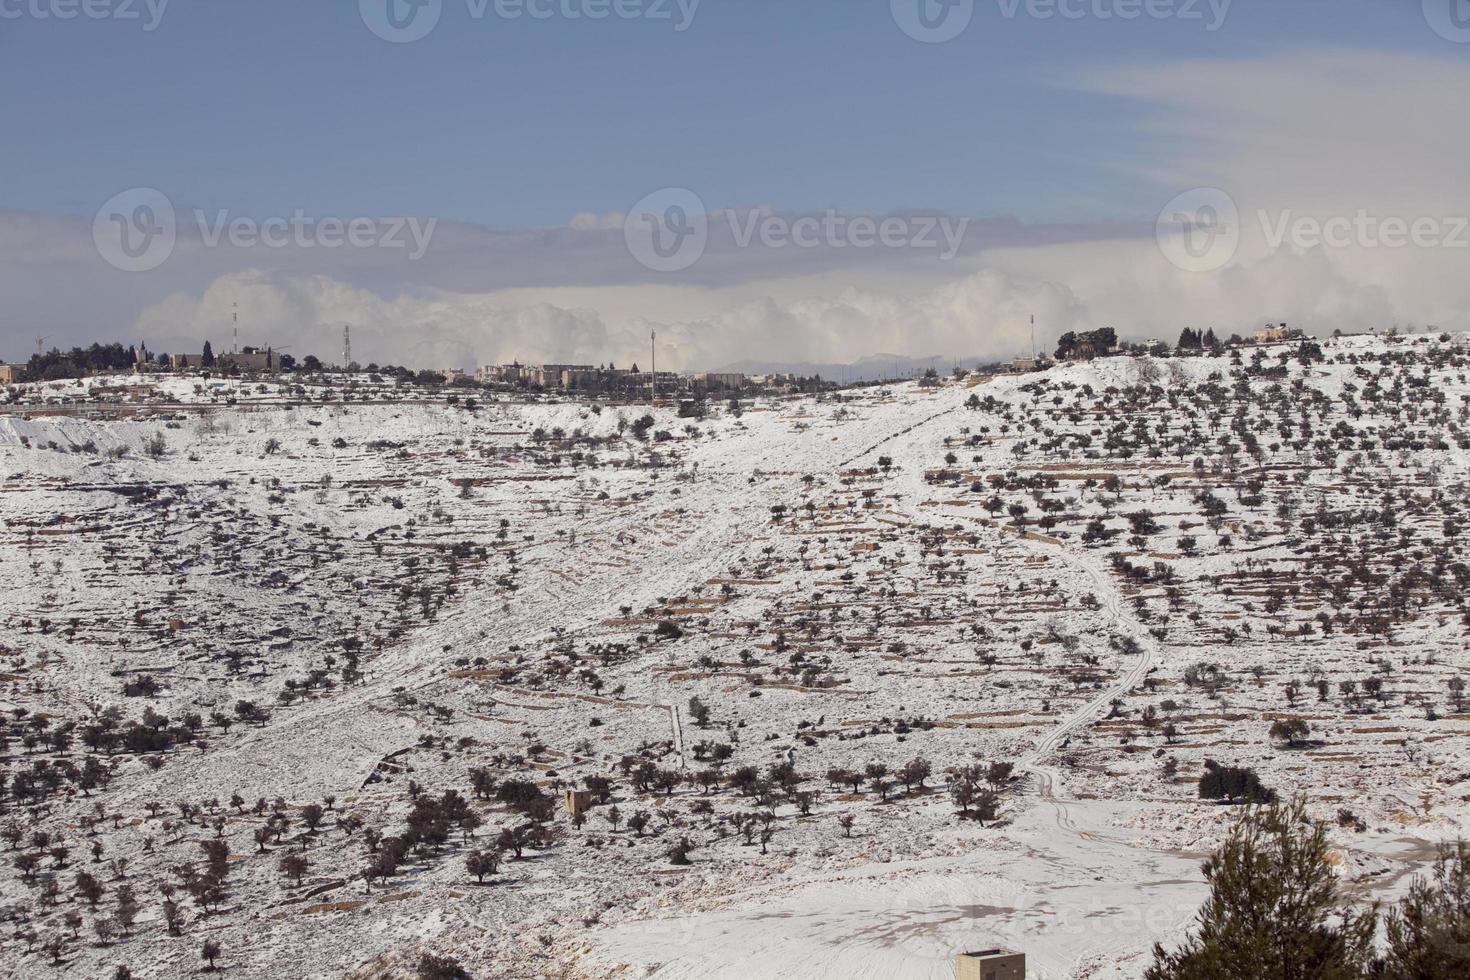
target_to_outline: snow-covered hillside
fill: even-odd
[[[73,976],[181,977],[199,968],[206,939],[235,976],[403,977],[426,951],[456,957],[475,977],[947,977],[961,948],[997,944],[1026,949],[1037,977],[1136,977],[1153,943],[1178,940],[1205,892],[1199,866],[1238,808],[1199,797],[1206,764],[1246,769],[1282,797],[1302,792],[1333,829],[1341,873],[1363,897],[1395,894],[1436,841],[1462,834],[1470,817],[1465,711],[1466,470],[1470,463],[1468,358],[1449,338],[1355,338],[1166,360],[1113,358],[1007,378],[964,378],[725,406],[690,420],[667,408],[505,400],[396,385],[122,378],[14,389],[0,418],[0,663],[5,713],[1,965],[29,977],[59,960]],[[561,797],[568,787],[592,790],[591,810],[574,819]]]

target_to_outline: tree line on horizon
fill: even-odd
[[[138,364],[138,347],[114,342],[106,344],[94,343],[87,347],[76,346],[66,351],[54,348],[43,353],[33,354],[22,369],[22,381],[41,382],[82,378],[95,374],[130,370]],[[425,384],[445,384],[445,377],[438,372],[391,365],[380,365],[373,363],[362,370],[397,380]],[[291,355],[282,353],[277,356],[283,372],[318,373],[328,369],[316,355],[305,355],[299,363]],[[215,367],[217,361],[210,342],[204,341],[200,366],[207,369]],[[169,363],[169,355],[160,353],[149,357],[149,363],[164,367]]]

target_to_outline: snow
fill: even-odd
[[[1199,866],[1236,811],[1196,798],[1204,759],[1250,766],[1282,793],[1304,792],[1323,820],[1349,808],[1367,829],[1332,828],[1344,883],[1356,897],[1393,897],[1439,841],[1465,832],[1469,718],[1451,702],[1449,682],[1465,673],[1463,590],[1435,590],[1463,558],[1463,539],[1444,528],[1464,515],[1466,361],[1452,343],[1357,337],[1322,343],[1325,359],[1300,364],[1293,344],[1232,358],[1108,359],[1025,375],[864,388],[833,396],[765,399],[695,421],[666,408],[527,399],[386,383],[131,376],[17,387],[0,414],[0,707],[84,725],[105,708],[203,719],[198,746],[148,753],[21,745],[22,720],[10,724],[7,770],[97,755],[116,770],[109,786],[11,815],[68,836],[73,856],[56,875],[66,901],[43,909],[13,868],[0,873],[0,898],[18,923],[0,937],[0,963],[18,977],[42,970],[93,836],[80,822],[100,803],[105,860],[127,856],[143,909],[133,936],[102,946],[87,929],[63,951],[72,973],[102,976],[119,962],[147,977],[191,974],[204,936],[218,938],[234,976],[393,976],[426,949],[459,957],[475,976],[950,977],[954,953],[983,944],[1025,949],[1035,977],[1137,977],[1154,942],[1178,942],[1206,893]],[[621,815],[650,814],[645,832],[610,824],[601,805],[582,828],[557,813],[555,842],[505,862],[485,887],[464,872],[464,854],[522,820],[497,801],[473,801],[485,825],[368,886],[362,833],[335,826],[347,814],[390,834],[403,832],[411,780],[430,794],[469,789],[474,768],[556,784],[610,774]],[[812,812],[779,795],[769,846],[745,842],[736,821],[766,807],[732,788],[638,792],[619,763],[626,757],[694,776],[718,742],[733,749],[722,773],[795,759]],[[157,886],[219,833],[232,851],[229,900],[209,915],[188,902],[184,936],[165,934]],[[1002,760],[1017,766],[995,824],[957,819],[945,771]],[[923,790],[851,793],[825,773],[881,761],[891,773],[920,754],[933,765]],[[293,824],[280,841],[257,848],[255,799],[281,797]],[[1330,589],[1340,561],[1371,545],[1377,584]],[[1319,744],[1283,749],[1265,731],[1281,715],[1306,717]],[[1380,631],[1359,621],[1412,570],[1404,612]],[[1397,535],[1378,542],[1366,513],[1397,493]],[[270,710],[266,724],[212,725],[242,700]],[[299,889],[276,869],[292,847],[312,862]],[[1217,690],[1183,676],[1195,664],[1216,663],[1229,677]],[[336,797],[319,832],[305,833],[300,807]],[[666,850],[681,835],[697,843],[691,866],[671,865]],[[1158,526],[1133,545],[1128,516],[1143,509]],[[1300,527],[1315,513],[1344,516],[1341,532]],[[1200,509],[1204,489],[1228,504],[1213,526]],[[1116,560],[1175,577],[1128,580]],[[360,677],[341,676],[352,643],[361,644]],[[203,817],[181,820],[178,802],[210,802]],[[1383,698],[1342,687],[1385,677]],[[122,686],[148,676],[154,695],[126,696]],[[1083,540],[1092,520],[1117,533],[1104,542]],[[708,728],[688,714],[691,697],[710,707]],[[1368,398],[1369,379],[1382,372],[1387,399]],[[1143,431],[1163,452],[1134,451]],[[1236,405],[1233,385],[1263,399]]]

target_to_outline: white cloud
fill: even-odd
[[[1158,303],[1138,308],[1145,322],[1180,312],[1178,299],[1194,301],[1199,320],[1238,324],[1255,308],[1260,317],[1293,321],[1323,329],[1415,323],[1470,330],[1470,247],[1390,248],[1370,245],[1272,249],[1266,229],[1297,220],[1428,219],[1450,234],[1470,213],[1470,184],[1464,180],[1463,161],[1470,156],[1470,131],[1458,124],[1465,90],[1470,90],[1470,65],[1464,61],[1361,49],[1320,48],[1284,51],[1249,59],[1190,60],[1089,72],[1078,80],[1083,88],[1132,100],[1146,107],[1133,172],[1161,183],[1160,206],[1174,194],[1203,185],[1228,191],[1240,212],[1242,239],[1236,265],[1215,275],[1162,278]],[[1105,308],[1101,293],[1106,285],[1072,281],[1095,312]],[[1096,280],[1106,265],[1086,275]]]
[[[611,212],[600,214],[589,212],[582,212],[573,216],[569,222],[569,227],[575,231],[616,230],[621,230],[626,216],[620,212]]]
[[[752,284],[715,291],[646,286],[579,291],[586,305],[560,306],[525,290],[478,294],[437,292],[384,299],[370,291],[321,277],[295,278],[251,272],[220,278],[195,300],[177,293],[145,311],[137,324],[141,335],[211,338],[217,346],[227,334],[235,302],[243,325],[242,342],[314,352],[330,361],[341,345],[342,325],[350,322],[357,360],[465,367],[514,359],[626,364],[643,357],[650,329],[659,331],[662,362],[674,368],[711,367],[746,358],[841,361],[879,352],[913,355],[1003,353],[1027,346],[1029,312],[1034,310],[1049,322],[1081,323],[1082,310],[1064,286],[1013,281],[1007,274],[987,270],[906,296],[848,286],[834,294],[776,300],[772,292],[792,292],[791,283]]]
[[[206,250],[189,241],[158,273],[129,277],[104,267],[92,251],[84,221],[0,213],[0,277],[16,332],[59,333],[48,322],[88,324],[87,333],[68,340],[142,339],[159,348],[228,340],[231,304],[239,302],[244,340],[335,359],[343,323],[352,323],[357,359],[444,366],[519,359],[625,363],[643,357],[650,328],[661,334],[661,364],[704,369],[741,359],[844,362],[872,354],[1010,356],[1029,348],[1028,316],[1036,313],[1044,342],[1065,330],[1112,325],[1124,336],[1173,338],[1184,325],[1243,332],[1278,319],[1321,332],[1412,324],[1470,330],[1470,250],[1338,248],[1269,251],[1256,214],[1328,217],[1367,209],[1383,217],[1470,216],[1470,189],[1461,172],[1470,152],[1470,131],[1458,125],[1460,93],[1470,90],[1470,64],[1366,51],[1324,48],[1242,59],[1176,62],[1089,72],[1077,85],[1135,103],[1143,109],[1135,155],[1121,165],[1156,185],[1159,206],[1186,188],[1213,184],[1230,192],[1242,211],[1243,241],[1235,263],[1214,274],[1189,273],[1169,265],[1152,239],[1152,212],[1133,225],[1026,226],[1010,220],[975,222],[960,256],[949,263],[905,249],[740,249],[722,235],[688,274],[659,277],[638,266],[624,250],[620,213],[576,215],[565,228],[504,231],[442,223],[426,259],[410,264],[397,255]],[[31,340],[0,335],[15,348]]]
[[[1074,79],[1080,88],[1130,99],[1148,108],[1139,130],[1143,143],[1131,164],[1135,172],[1172,188],[1166,196],[1196,185],[1218,185],[1236,196],[1241,207],[1335,211],[1360,207],[1419,212],[1470,208],[1470,186],[1464,179],[1463,162],[1470,151],[1470,132],[1460,124],[1470,64],[1463,60],[1353,48],[1285,49],[1256,58],[1198,59],[1088,71]]]

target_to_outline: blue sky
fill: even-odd
[[[163,0],[0,0],[0,360],[27,356],[42,335],[61,345],[119,338],[182,351],[221,337],[237,303],[252,342],[335,348],[343,321],[372,358],[465,367],[496,360],[627,361],[657,328],[674,366],[712,368],[757,352],[790,360],[841,361],[876,354],[1003,356],[1027,348],[1033,312],[1044,335],[1108,324],[1125,336],[1175,337],[1183,324],[1234,333],[1270,318],[1326,331],[1416,322],[1470,329],[1466,251],[1264,247],[1249,234],[1256,217],[1351,215],[1364,208],[1409,220],[1470,214],[1464,95],[1470,88],[1470,0],[1187,0],[976,0],[969,26],[947,43],[920,43],[899,27],[915,0],[700,0],[686,31],[679,0],[491,0],[485,17],[470,14],[482,0],[443,0],[436,29],[416,43],[387,43],[367,26],[391,0],[168,0],[155,31],[143,28]],[[892,216],[918,211],[973,222],[953,255],[910,248],[736,246],[712,224],[709,247],[690,268],[653,269],[627,241],[625,219],[640,199],[663,188],[691,188],[710,212]],[[207,245],[189,223],[194,210],[262,221],[287,216],[437,219],[440,223],[421,262],[393,250]],[[1212,270],[1182,269],[1155,233],[1155,220],[1175,195],[1204,186],[1234,197],[1244,233],[1238,253]],[[179,242],[157,268],[126,271],[96,235],[105,202],[141,187],[160,190],[178,212]],[[567,19],[555,8],[603,3],[667,10],[668,18]],[[552,4],[550,19],[495,17],[495,3]],[[138,19],[36,16],[85,4]],[[1150,5],[1176,16],[1101,17]],[[1044,16],[1059,3],[1080,17]]]
[[[682,34],[667,20],[471,19],[465,0],[447,0],[438,29],[418,44],[387,44],[365,29],[354,0],[172,0],[152,34],[131,21],[0,21],[0,84],[5,92],[4,206],[28,211],[89,213],[112,193],[134,185],[158,186],[180,201],[266,215],[297,208],[337,214],[425,214],[501,227],[560,225],[574,213],[618,211],[657,186],[693,186],[714,206],[767,204],[778,208],[935,209],[978,215],[1009,214],[1028,220],[1137,218],[1154,204],[1150,189],[1123,171],[1134,155],[1133,105],[1067,87],[1078,68],[1200,56],[1245,56],[1308,40],[1443,52],[1454,47],[1427,30],[1415,0],[1238,0],[1214,33],[1197,20],[1006,19],[999,0],[980,0],[969,29],[949,44],[919,44],[898,31],[886,0],[704,0]]]

